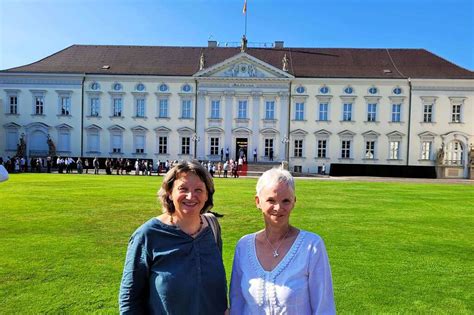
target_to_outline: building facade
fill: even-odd
[[[424,50],[382,49],[337,49],[283,48],[281,41],[273,48],[222,48],[209,41],[209,47],[79,46],[75,45],[32,64],[0,72],[0,100],[3,110],[1,116],[0,155],[4,157],[16,155],[20,139],[25,140],[27,156],[47,156],[49,152],[48,138],[55,144],[57,155],[70,156],[168,160],[190,159],[217,160],[228,151],[229,157],[235,159],[242,148],[250,162],[256,149],[259,161],[288,161],[290,171],[308,173],[329,172],[334,165],[401,167],[443,166],[438,169],[440,177],[468,177],[469,155],[474,143],[474,73],[446,61]]]

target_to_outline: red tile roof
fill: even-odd
[[[474,72],[464,69],[423,49],[374,49],[330,48],[249,48],[247,53],[281,70],[284,53],[289,59],[289,72],[296,77],[337,78],[404,78],[463,79],[474,79]],[[68,73],[142,75],[177,76],[191,76],[199,70],[199,61],[201,53],[205,53],[206,69],[233,56],[240,52],[240,48],[204,47],[135,46],[113,46],[73,45],[52,55],[31,64],[1,71],[11,73],[23,72],[30,73]],[[111,66],[108,70],[101,69],[105,65]]]

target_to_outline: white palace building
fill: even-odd
[[[393,175],[397,173],[425,175],[437,169],[437,177],[468,178],[474,139],[474,72],[462,68],[423,49],[332,49],[284,47],[283,42],[275,42],[272,48],[229,47],[221,47],[214,41],[209,41],[207,47],[128,46],[100,46],[74,45],[31,64],[0,71],[0,157],[15,156],[21,136],[25,140],[27,157],[49,155],[48,138],[55,144],[57,154],[61,156],[140,159],[167,160],[193,159],[220,160],[222,150],[229,150],[230,158],[236,158],[241,147],[251,162],[256,148],[259,162],[269,161],[272,155],[275,162],[287,161],[291,172],[318,173],[323,166],[333,174],[378,174]]]

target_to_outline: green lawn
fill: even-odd
[[[474,227],[474,185],[399,183],[380,183],[335,181],[297,180],[297,204],[292,215],[292,225],[318,233],[324,238],[331,262],[337,308],[340,314],[393,313],[471,314],[474,310]],[[156,198],[156,192],[161,183],[162,177],[27,174],[11,175],[10,180],[0,185],[0,313],[116,313],[118,291],[124,257],[129,236],[139,225],[160,212]],[[253,202],[255,179],[216,179],[215,210],[225,215],[221,220],[224,244],[224,260],[229,280],[234,246],[241,236],[262,228],[262,219]]]

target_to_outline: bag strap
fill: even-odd
[[[222,248],[221,231],[220,226],[216,217],[211,213],[205,213],[204,216],[213,233],[215,241],[218,246],[220,251],[222,252]]]

